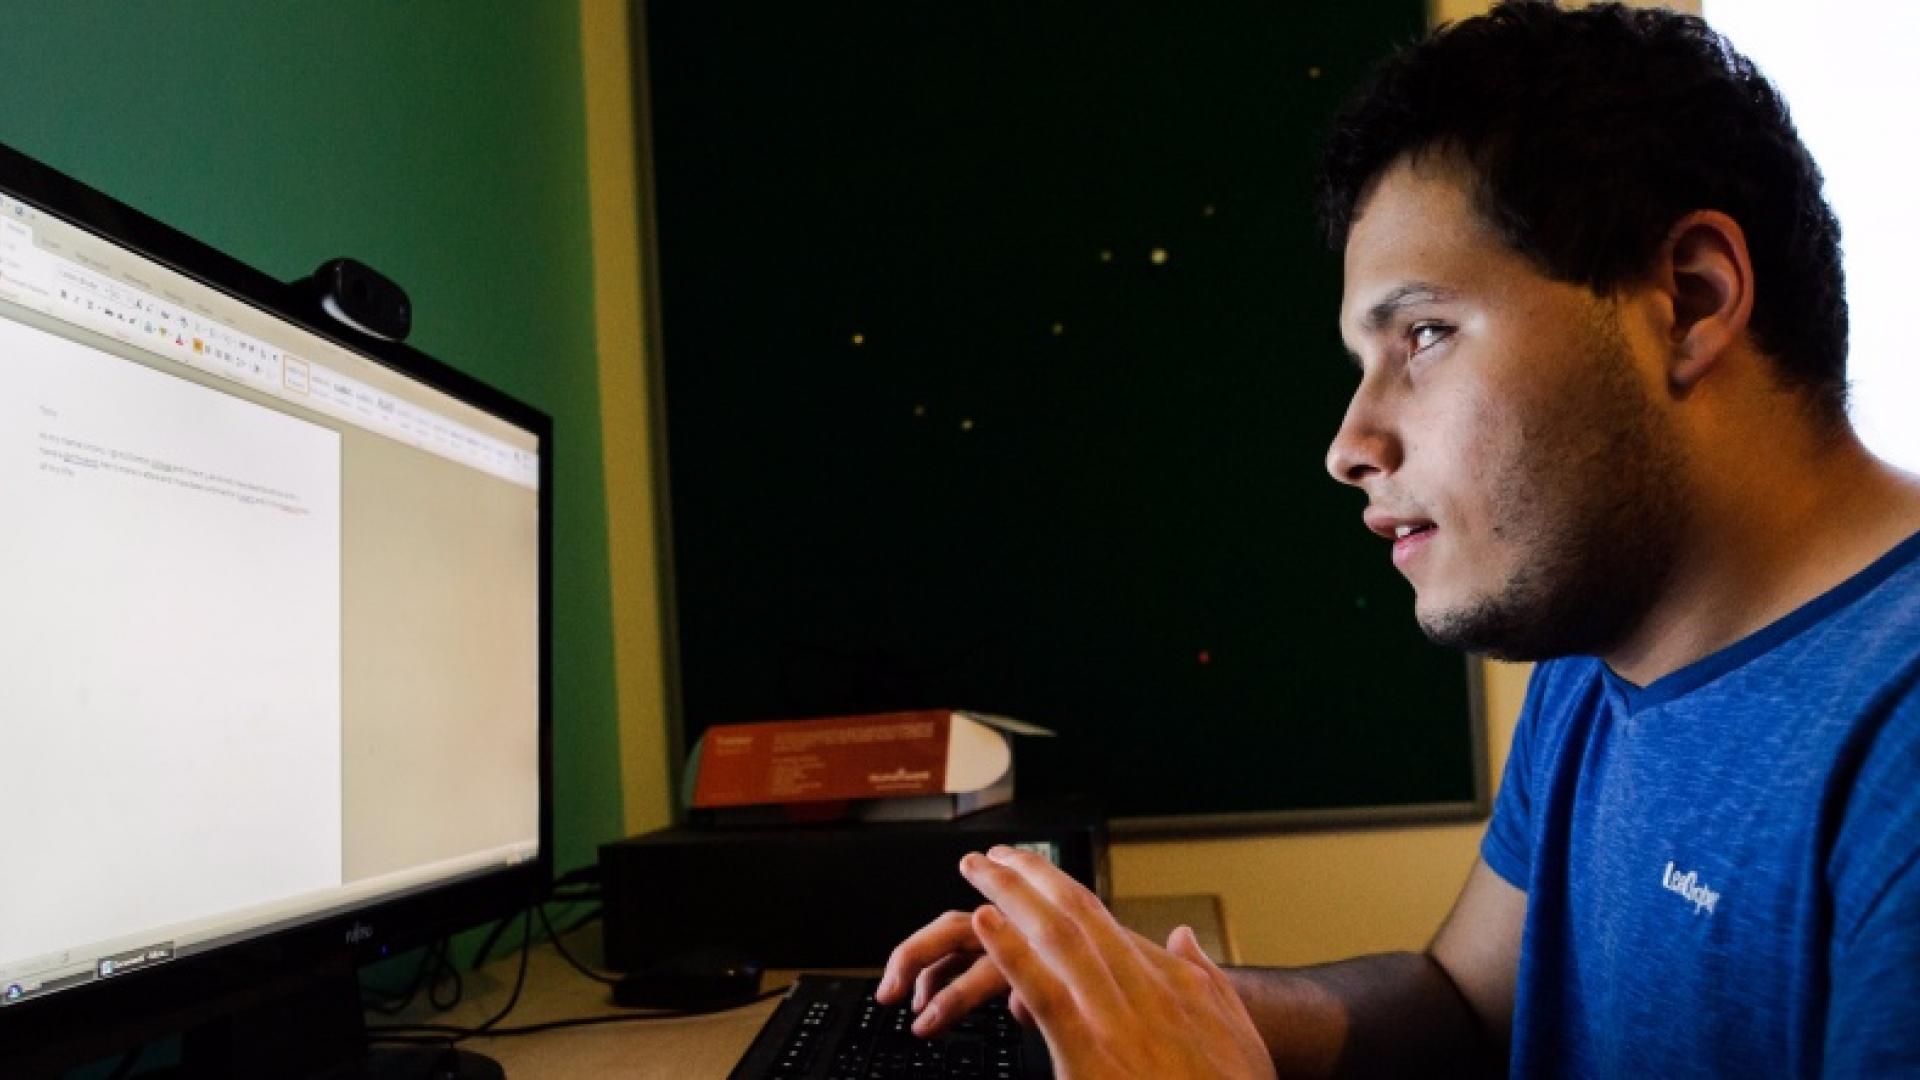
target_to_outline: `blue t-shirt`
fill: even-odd
[[[1542,663],[1533,675],[1482,854],[1493,871],[1529,895],[1515,1006],[1511,1068],[1514,1076],[1920,1076],[1920,535],[1915,535],[1843,584],[1761,631],[1644,688],[1633,687],[1593,658]]]

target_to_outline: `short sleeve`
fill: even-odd
[[[1920,1024],[1914,1021],[1920,1006],[1920,867],[1910,863],[1879,898],[1851,941],[1835,948],[1832,964],[1823,1077],[1875,1077],[1920,1075]]]
[[[1854,782],[1830,870],[1834,892],[1834,935],[1830,952],[1831,992],[1828,1005],[1825,1075],[1841,1077],[1920,1076],[1920,934],[1920,788],[1920,697],[1910,679],[1870,746]]]
[[[1518,889],[1528,890],[1533,844],[1534,749],[1552,664],[1541,664],[1534,668],[1517,722],[1492,815],[1481,845],[1481,858],[1499,876]]]

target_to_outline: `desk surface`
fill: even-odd
[[[479,1038],[461,1044],[499,1061],[511,1080],[590,1076],[672,1080],[722,1080],[778,1005],[778,997],[710,1016],[641,1020],[553,1030],[525,1036]],[[529,953],[527,978],[521,999],[501,1026],[514,1027],[576,1017],[632,1015],[610,1003],[608,987],[577,972],[550,944],[541,944]],[[1123,924],[1162,942],[1175,925],[1192,925],[1202,946],[1215,958],[1231,964],[1236,957],[1219,903],[1214,896],[1119,898],[1112,907]],[[459,1006],[439,1013],[420,1002],[395,1019],[369,1017],[375,1024],[432,1023],[475,1027],[503,1007],[512,989],[519,960],[518,952],[486,964],[478,972],[463,972],[464,992]],[[565,937],[569,952],[590,965],[601,957],[598,923]],[[763,989],[773,990],[791,983],[793,972],[775,971],[763,978]]]
[[[710,1016],[649,1019],[554,1030],[523,1036],[474,1038],[461,1045],[498,1060],[511,1080],[586,1076],[683,1080],[725,1077],[779,1002],[777,998]],[[608,987],[576,971],[550,944],[540,944],[529,953],[526,983],[519,1002],[500,1026],[515,1027],[577,1017],[633,1015],[611,1003]],[[395,1019],[369,1017],[369,1025],[424,1023],[477,1026],[493,1016],[509,1000],[520,958],[517,952],[485,964],[478,972],[463,972],[464,992],[457,1007],[440,1013],[419,1001]],[[601,955],[598,923],[565,937],[569,952],[586,963],[596,963]],[[762,986],[770,991],[790,981],[790,973],[769,973]]]

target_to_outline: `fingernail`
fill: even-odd
[[[972,874],[978,867],[981,856],[976,853],[970,853],[962,857],[960,864],[960,869],[963,874]]]
[[[924,1035],[926,1031],[932,1027],[938,1016],[938,1009],[930,1005],[921,1013],[912,1025],[912,1031],[917,1035]]]
[[[997,862],[1003,862],[1014,853],[1012,849],[1004,845],[995,845],[988,850],[987,856]]]
[[[980,918],[984,926],[991,931],[997,932],[1003,928],[1005,921],[1003,916],[995,907],[987,906],[980,909]]]

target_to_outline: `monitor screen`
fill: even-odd
[[[346,944],[386,932],[370,912],[473,880],[549,866],[544,819],[544,543],[549,426],[543,416],[404,348],[331,331],[251,271],[116,205],[110,214],[12,154],[0,161],[0,647],[6,673],[0,680],[0,840],[9,886],[0,890],[0,1011],[88,994],[87,988],[330,919]]]

